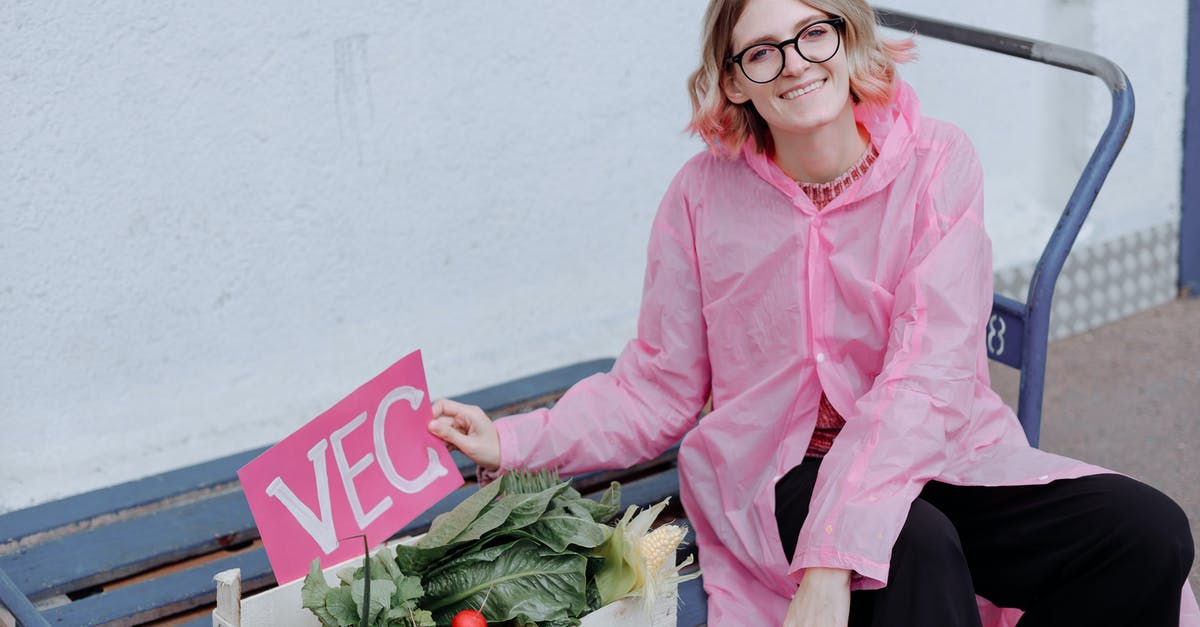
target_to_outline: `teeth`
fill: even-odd
[[[785,99],[793,99],[805,94],[812,92],[825,84],[825,80],[821,80],[804,87],[804,88],[792,90],[781,95],[781,97]]]

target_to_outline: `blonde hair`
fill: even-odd
[[[732,53],[732,31],[749,0],[711,0],[704,17],[701,64],[688,80],[693,113],[689,128],[714,149],[729,154],[737,154],[747,139],[752,135],[759,151],[773,154],[774,147],[767,124],[751,103],[735,104],[728,100],[721,85],[728,73],[738,69],[725,61]],[[856,103],[883,106],[891,100],[896,63],[909,61],[915,57],[912,39],[890,40],[879,37],[876,31],[877,18],[873,9],[863,0],[803,0],[804,4],[830,15],[842,17],[844,21],[843,39],[850,76],[850,92]]]

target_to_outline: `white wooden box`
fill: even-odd
[[[214,627],[320,627],[320,623],[310,611],[302,607],[301,594],[302,579],[243,598],[241,594],[240,569],[233,569],[218,573],[214,578],[217,585],[217,606],[212,615]],[[655,607],[652,613],[646,612],[641,597],[624,599],[610,604],[582,618],[582,627],[677,627],[677,590],[672,589]],[[322,570],[330,586],[338,586],[337,570],[362,560],[358,558]],[[415,542],[417,538],[409,538],[387,545]]]

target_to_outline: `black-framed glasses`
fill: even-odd
[[[794,38],[777,43],[762,43],[753,45],[728,58],[727,62],[736,63],[748,80],[757,83],[767,83],[772,81],[782,73],[786,62],[786,46],[793,46],[800,56],[811,63],[824,63],[833,57],[839,50],[841,41],[841,31],[844,26],[844,19],[840,16],[809,23]]]

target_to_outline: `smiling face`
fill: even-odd
[[[767,83],[756,83],[749,80],[735,64],[728,66],[722,86],[728,99],[737,104],[752,103],[777,139],[781,134],[804,135],[839,121],[845,123],[848,119],[853,129],[853,101],[850,94],[850,81],[844,41],[836,54],[824,63],[812,63],[804,59],[793,46],[786,46],[784,70],[777,78]],[[797,0],[749,0],[732,33],[732,52],[736,54],[757,43],[775,43],[791,39],[812,22],[833,17]]]

